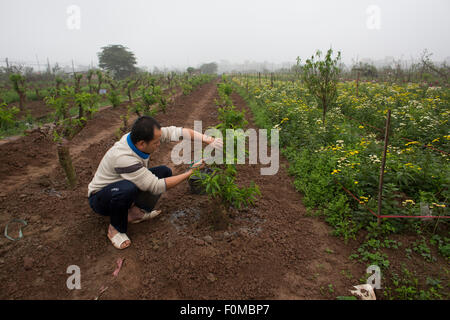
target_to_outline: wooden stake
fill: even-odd
[[[357,75],[357,79],[356,92],[356,96],[359,97],[359,81],[360,73],[358,69]]]
[[[73,167],[68,145],[68,141],[64,138],[63,141],[59,143],[58,142],[57,148],[58,158],[61,165],[63,169],[66,174],[67,180],[70,188],[74,188],[77,182],[77,179],[74,167]]]
[[[382,204],[382,193],[383,183],[384,173],[386,158],[388,143],[388,138],[390,126],[390,119],[391,111],[392,110],[388,109],[385,131],[384,148],[383,154],[380,171],[379,185],[378,192],[378,209],[377,213],[378,219],[378,225],[380,225],[381,206]]]

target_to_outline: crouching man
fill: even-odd
[[[97,213],[111,218],[107,234],[113,245],[118,249],[125,249],[132,243],[126,234],[128,223],[138,223],[155,217],[162,212],[153,210],[161,194],[177,185],[191,176],[194,168],[204,167],[204,160],[200,161],[185,173],[173,176],[171,169],[166,166],[149,167],[150,154],[154,153],[159,147],[161,142],[176,141],[183,136],[202,141],[210,144],[219,149],[223,147],[222,139],[215,139],[190,129],[172,126],[163,128],[153,117],[143,116],[136,120],[130,133],[126,134],[108,150],[101,161],[93,179],[88,186],[88,195],[90,207]]]

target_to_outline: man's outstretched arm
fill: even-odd
[[[216,148],[221,149],[223,146],[223,141],[220,139],[215,139],[215,138],[201,133],[188,128],[183,128],[182,130],[183,136],[189,136],[191,139],[201,141],[210,144],[214,143]]]
[[[165,179],[166,187],[166,191],[169,189],[174,187],[183,181],[187,179],[193,174],[194,170],[195,169],[200,168],[200,169],[204,167],[204,163],[203,159],[197,163],[185,173],[170,177],[166,178]]]

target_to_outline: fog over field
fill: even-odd
[[[84,0],[42,0],[38,1],[18,0],[13,1],[1,0],[0,5],[0,36],[1,40],[0,65],[4,66],[6,57],[13,63],[25,63],[43,71],[47,62],[70,66],[73,59],[76,66],[97,65],[100,48],[109,44],[121,44],[133,51],[140,67],[177,68],[181,69],[207,62],[217,62],[222,71],[238,66],[243,68],[251,62],[264,62],[268,70],[295,63],[295,57],[307,58],[317,49],[325,50],[331,47],[342,52],[342,61],[348,65],[357,60],[371,59],[376,65],[388,62],[393,58],[405,60],[418,59],[424,48],[433,53],[432,59],[439,62],[450,61],[450,44],[448,40],[450,4],[449,0],[329,0],[303,1],[231,0],[227,1],[197,0],[187,1],[179,0],[161,1],[133,0],[129,1],[109,0],[88,1]]]

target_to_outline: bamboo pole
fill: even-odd
[[[388,144],[388,138],[390,126],[390,121],[391,111],[389,108],[388,110],[386,122],[385,132],[384,147],[383,154],[380,171],[379,185],[378,192],[378,209],[377,213],[378,219],[378,225],[380,225],[381,208],[382,204],[382,191],[383,185],[384,171],[385,167],[387,150]]]

